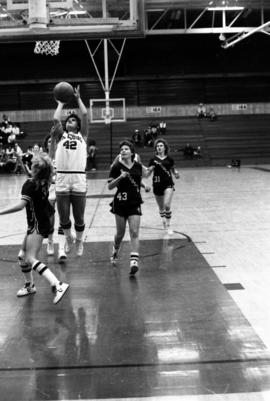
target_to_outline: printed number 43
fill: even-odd
[[[127,193],[125,192],[121,192],[123,193],[118,193],[117,198],[119,201],[126,201],[127,199]]]
[[[74,140],[66,140],[63,144],[63,146],[67,149],[76,150],[77,146],[77,142]]]

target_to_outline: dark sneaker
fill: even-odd
[[[136,273],[137,273],[138,269],[138,265],[136,264],[132,264],[130,267],[130,274],[129,272],[130,278],[134,278]]]

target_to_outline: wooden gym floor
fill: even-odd
[[[141,225],[141,267],[136,280],[130,281],[128,275],[129,244],[127,238],[123,244],[118,267],[110,267],[109,259],[114,232],[114,217],[109,211],[112,192],[108,191],[106,183],[107,174],[98,172],[90,175],[87,201],[85,251],[83,257],[77,259],[73,252],[65,265],[58,265],[56,257],[47,257],[45,243],[41,258],[64,280],[70,283],[70,291],[60,304],[54,306],[49,288],[45,280],[36,277],[37,294],[19,300],[15,294],[24,282],[17,264],[17,254],[26,228],[24,212],[0,217],[0,263],[1,271],[0,314],[0,377],[1,401],[73,400],[192,401],[249,401],[270,400],[270,246],[270,165],[245,166],[240,169],[218,168],[201,168],[183,169],[174,194],[172,226],[174,233],[170,238],[162,230],[155,201],[152,193],[143,194],[144,201]],[[1,175],[0,180],[0,207],[18,200],[25,176]]]

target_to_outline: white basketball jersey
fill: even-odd
[[[56,166],[57,172],[85,172],[86,166],[87,156],[87,152],[86,143],[84,139],[80,133],[75,134],[70,132],[64,132],[59,142],[58,141],[55,157]]]

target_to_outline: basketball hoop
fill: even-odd
[[[42,54],[49,55],[53,56],[58,54],[59,53],[60,41],[58,40],[54,41],[36,41],[34,52],[36,54]]]

